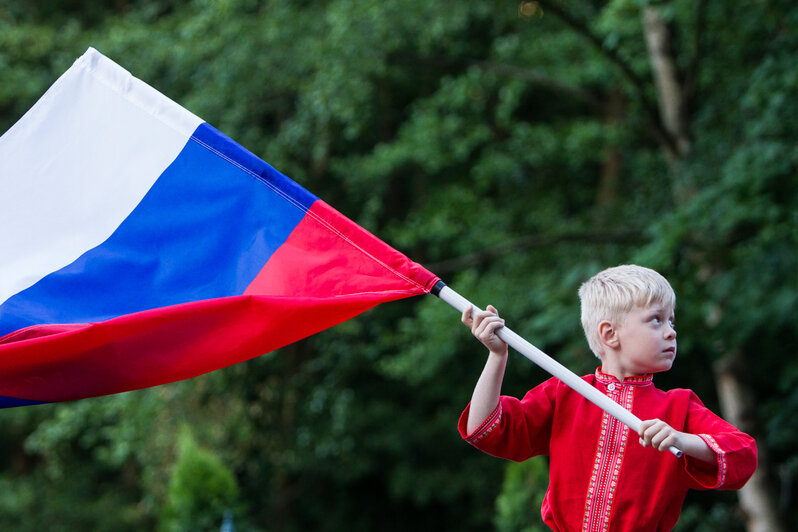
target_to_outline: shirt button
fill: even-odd
[[[609,391],[613,391],[617,388],[616,387],[615,383],[610,383],[607,388],[608,388]]]

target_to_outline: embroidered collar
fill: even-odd
[[[617,377],[602,372],[600,367],[598,367],[595,372],[596,380],[606,385],[615,383],[624,385],[637,386],[645,386],[651,384],[653,381],[653,374],[649,374],[627,377],[621,382]]]

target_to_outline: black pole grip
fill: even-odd
[[[433,287],[430,291],[430,293],[438,297],[441,291],[446,285],[443,281],[439,280]]]

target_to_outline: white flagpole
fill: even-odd
[[[520,353],[607,413],[622,422],[637,434],[639,430],[641,422],[639,418],[605,395],[561,364],[505,326],[496,331],[497,336]],[[470,307],[478,311],[477,307],[440,281],[433,288],[432,293],[462,313]],[[672,445],[669,449],[678,458],[684,453]]]

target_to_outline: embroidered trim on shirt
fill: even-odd
[[[600,367],[596,369],[595,374],[596,379],[604,384],[616,383],[616,385],[625,384],[636,386],[645,386],[653,383],[653,374],[649,374],[625,377],[622,383],[615,376],[608,374],[602,372]]]
[[[698,434],[716,454],[718,459],[718,481],[714,489],[723,485],[725,481],[727,470],[725,452],[711,435],[705,434]]]
[[[586,532],[606,532],[609,528],[612,506],[618,483],[619,476],[624,456],[629,428],[608,414],[604,413],[592,474],[588,489],[582,530]],[[633,400],[634,385],[620,386],[610,391],[609,396],[627,409],[631,411]]]
[[[474,444],[478,442],[486,436],[498,426],[501,420],[502,414],[501,400],[494,410],[472,434],[465,439],[469,444]]]

